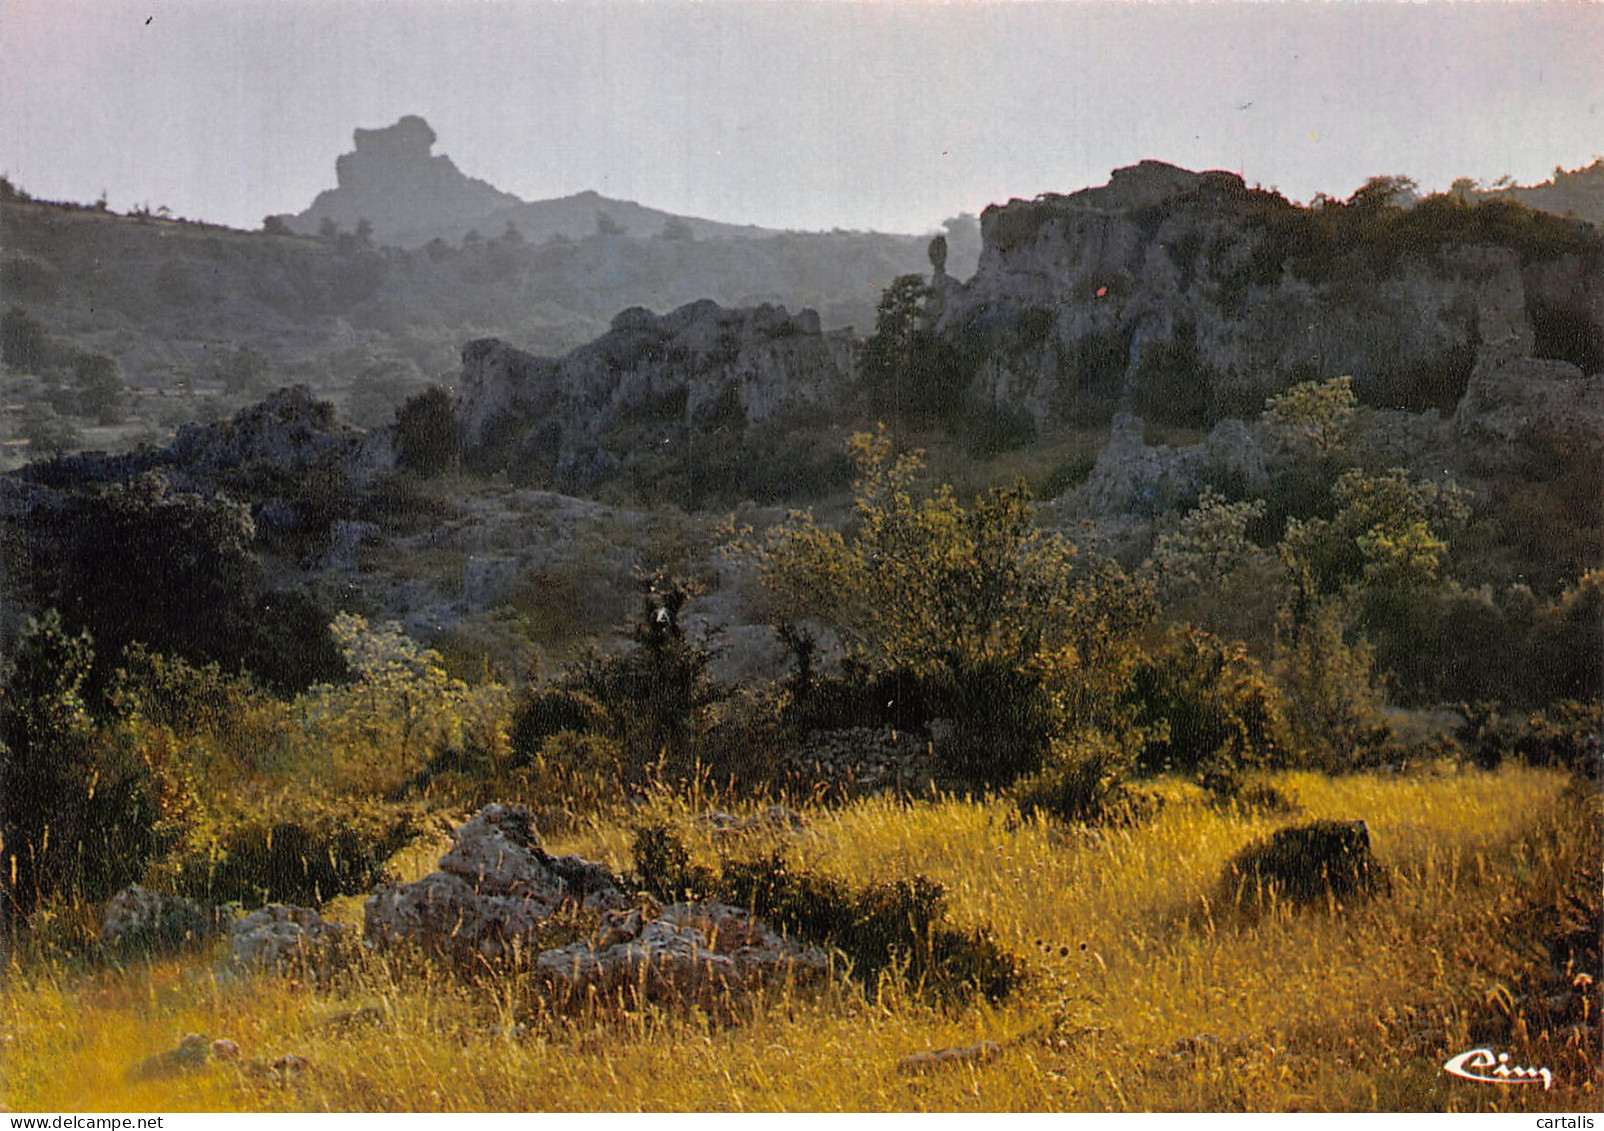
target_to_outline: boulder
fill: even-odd
[[[205,937],[211,931],[211,920],[200,904],[192,899],[156,892],[137,884],[122,890],[109,901],[104,912],[99,941],[103,947],[113,950],[170,950]]]
[[[683,902],[659,908],[654,905],[607,913],[600,928],[589,939],[542,953],[535,964],[539,973],[561,998],[593,990],[608,994],[622,989],[639,995],[643,1002],[709,1002],[735,1000],[760,987],[792,980],[807,981],[822,979],[830,969],[827,954],[815,947],[805,947],[780,935],[739,908],[716,902]]]
[[[313,909],[282,904],[270,904],[239,919],[230,926],[231,957],[236,964],[266,969],[327,968],[339,944],[345,940],[348,928],[327,922]]]
[[[530,812],[523,806],[490,804],[453,832],[453,847],[440,859],[439,870],[411,884],[380,887],[365,903],[364,935],[377,945],[408,941],[430,951],[464,959],[506,957],[516,948],[535,948],[542,924],[561,908],[604,910],[622,904],[622,896],[608,871],[600,865],[573,856],[553,857],[541,850]]]

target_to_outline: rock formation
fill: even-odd
[[[655,442],[667,443],[692,433],[728,437],[750,424],[762,424],[805,409],[834,414],[852,397],[852,342],[846,333],[822,333],[817,315],[808,310],[794,316],[774,305],[728,311],[706,300],[660,315],[636,307],[616,315],[609,333],[561,358],[537,358],[490,338],[464,346],[458,408],[468,458],[483,467],[502,468],[533,478],[549,475],[568,487],[590,486],[607,475],[623,454],[610,434],[631,427],[645,428]]]
[[[421,247],[437,237],[456,244],[471,230],[487,238],[500,237],[510,223],[526,242],[542,243],[555,237],[576,240],[599,234],[639,239],[695,239],[769,236],[777,234],[760,228],[684,217],[587,191],[555,199],[528,201],[461,172],[449,156],[432,153],[437,134],[422,117],[409,114],[386,128],[354,130],[354,149],[336,159],[337,188],[322,191],[302,213],[274,217],[292,231],[314,235],[327,220],[349,234],[364,220],[370,224],[374,241],[397,247]]]
[[[380,888],[365,903],[364,935],[377,945],[407,940],[435,953],[463,959],[507,957],[516,949],[535,949],[542,924],[562,907],[601,910],[624,905],[623,897],[604,868],[576,857],[551,857],[542,850],[534,831],[532,815],[523,806],[489,805],[453,833],[453,847],[440,859],[439,870],[414,883]]]
[[[448,156],[431,154],[436,135],[424,118],[408,115],[387,128],[354,130],[354,149],[336,160],[337,188],[321,192],[307,210],[295,216],[281,217],[292,230],[313,235],[324,220],[331,220],[344,231],[354,231],[361,220],[368,220],[378,242],[423,243],[432,237],[415,238],[444,219],[475,219],[521,202],[518,197],[463,174]]]
[[[160,893],[136,884],[122,890],[110,900],[103,914],[99,943],[108,950],[159,950],[172,949],[203,938],[211,932],[211,920],[200,904],[187,898]]]
[[[1590,237],[1551,220],[1543,238],[1517,246],[1455,228],[1449,216],[1436,229],[1422,223],[1413,243],[1381,233],[1358,253],[1338,242],[1327,248],[1318,212],[1297,208],[1274,193],[1248,188],[1233,173],[1196,173],[1151,161],[1116,171],[1107,186],[990,207],[982,218],[984,246],[978,271],[967,284],[946,286],[938,328],[974,365],[973,393],[986,401],[1027,410],[1040,425],[1082,414],[1089,398],[1112,404],[1146,403],[1161,411],[1247,415],[1290,378],[1353,375],[1360,394],[1378,404],[1401,396],[1399,407],[1452,407],[1482,349],[1494,347],[1523,355],[1567,359],[1595,372],[1604,365],[1604,282],[1577,251]]]
[[[231,961],[241,965],[262,969],[286,969],[307,968],[326,973],[338,960],[337,949],[348,937],[348,929],[340,925],[326,922],[315,909],[281,904],[268,904],[229,925]]]
[[[718,902],[689,902],[660,907],[638,907],[607,913],[601,927],[589,939],[541,953],[535,967],[563,999],[593,989],[607,995],[621,991],[639,995],[641,1001],[711,1004],[735,1000],[762,986],[795,981],[821,981],[830,968],[827,954],[815,947],[804,947],[779,935],[741,910]]]

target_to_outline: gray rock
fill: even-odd
[[[503,957],[538,944],[538,933],[543,923],[562,907],[604,910],[621,899],[609,873],[601,866],[577,857],[550,857],[540,848],[530,812],[522,806],[490,804],[453,832],[453,847],[440,859],[439,870],[414,883],[379,888],[365,901],[364,936],[376,945],[408,941],[432,952],[462,959]]]
[[[829,970],[829,959],[819,948],[805,947],[778,934],[739,908],[716,902],[676,903],[662,908],[640,907],[608,914],[592,938],[540,954],[536,969],[559,996],[567,997],[593,989],[604,993],[624,989],[649,1002],[706,1003],[736,999],[761,986],[792,980],[804,982],[822,979]]]
[[[316,910],[284,904],[269,904],[230,924],[231,960],[238,965],[261,969],[291,969],[308,968],[324,972],[337,960],[335,953],[348,933],[342,925],[326,922]]]
[[[122,890],[109,901],[104,912],[99,940],[103,947],[113,950],[169,950],[203,938],[211,933],[211,919],[199,903],[187,898],[156,892],[137,884]]]

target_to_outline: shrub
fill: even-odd
[[[330,802],[285,792],[250,810],[222,818],[204,849],[164,862],[163,870],[173,874],[175,887],[183,893],[212,902],[238,901],[248,905],[281,902],[314,906],[337,895],[363,893],[390,878],[384,867],[391,855],[422,831],[421,814],[413,808],[379,803]]]
[[[1287,718],[1300,760],[1329,772],[1353,769],[1377,761],[1389,737],[1382,712],[1385,696],[1374,666],[1374,649],[1365,641],[1350,642],[1345,636],[1343,611],[1335,601],[1322,602],[1302,625],[1285,616],[1278,631],[1277,679],[1285,695]]]
[[[0,912],[6,918],[28,916],[42,901],[53,898],[100,901],[140,877],[147,862],[160,848],[161,795],[146,766],[92,723],[82,692],[95,656],[88,633],[68,634],[54,610],[26,621],[0,700]]]
[[[1095,823],[1140,820],[1154,804],[1151,798],[1132,791],[1127,783],[1136,758],[1136,743],[1090,730],[1052,743],[1044,768],[1016,783],[1012,793],[1023,815],[1041,814],[1061,821]]]
[[[596,700],[583,692],[560,688],[543,688],[531,692],[515,716],[511,736],[512,763],[514,767],[528,766],[536,760],[548,739],[562,732],[572,732],[577,735],[609,730],[610,720],[606,711]]]
[[[873,679],[885,673],[906,673],[928,708],[950,714],[959,732],[950,769],[975,782],[1004,784],[1039,764],[1048,737],[1058,726],[1095,724],[1107,715],[1131,670],[1135,636],[1154,616],[1151,586],[1106,563],[1079,572],[1072,568],[1073,544],[1036,526],[1025,484],[990,490],[966,510],[947,486],[916,499],[912,487],[923,463],[917,454],[895,456],[885,429],[853,437],[850,445],[859,467],[855,527],[849,535],[820,528],[809,514],[795,515],[755,543],[743,532],[731,548],[756,558],[764,581],[779,593],[783,616],[819,616],[837,627],[858,670]]]
[[[624,751],[628,768],[636,775],[661,760],[672,774],[688,772],[696,741],[707,729],[710,708],[718,696],[708,671],[713,652],[705,645],[689,638],[678,620],[692,589],[661,574],[643,580],[645,595],[641,615],[633,630],[635,648],[614,656],[591,655],[566,677],[567,681],[605,709]]]
[[[449,394],[437,385],[406,400],[397,410],[395,418],[395,437],[398,466],[426,478],[439,475],[450,469],[458,458],[461,446],[459,422]]]
[[[1148,736],[1138,757],[1137,767],[1147,773],[1178,772],[1224,783],[1246,768],[1282,762],[1288,753],[1289,739],[1278,690],[1258,663],[1239,645],[1230,644],[1188,625],[1172,632],[1163,648],[1143,662],[1134,679],[1131,693],[1136,709],[1136,721]]]
[[[1230,903],[1250,907],[1283,899],[1302,906],[1320,901],[1367,895],[1386,885],[1385,874],[1372,856],[1369,834],[1364,821],[1323,820],[1279,830],[1267,840],[1255,842],[1238,853],[1227,865],[1221,882]]]

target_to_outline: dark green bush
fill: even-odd
[[[146,764],[91,721],[82,693],[95,656],[88,633],[68,634],[54,610],[26,623],[0,695],[0,918],[26,917],[45,899],[81,899],[97,903],[141,876],[149,860],[164,848],[160,789]]]
[[[606,711],[594,698],[580,691],[551,687],[532,690],[515,715],[510,741],[513,767],[528,766],[538,757],[545,740],[565,730],[579,734],[603,732],[608,729],[610,720]]]
[[[688,587],[661,573],[644,581],[645,601],[632,633],[636,647],[630,651],[610,656],[592,655],[567,675],[564,681],[603,706],[621,744],[629,771],[636,774],[659,764],[675,775],[689,771],[696,741],[708,728],[709,710],[718,697],[708,671],[713,654],[706,645],[689,638],[679,623],[680,613],[692,594]]]
[[[1053,742],[1043,768],[1015,783],[1012,793],[1023,815],[1041,814],[1065,822],[1112,823],[1140,821],[1152,813],[1157,799],[1130,789],[1128,782],[1136,757],[1130,743],[1092,731]]]
[[[1148,774],[1174,772],[1209,780],[1222,786],[1244,770],[1284,762],[1290,742],[1278,691],[1267,674],[1245,649],[1188,626],[1173,632],[1163,647],[1143,660],[1136,673],[1130,695],[1137,723],[1147,735],[1135,767]]]
[[[1279,830],[1268,839],[1252,843],[1228,862],[1222,880],[1229,903],[1249,907],[1273,900],[1285,900],[1302,906],[1325,900],[1366,896],[1386,886],[1385,873],[1373,858],[1368,830],[1363,821],[1322,820]]]

